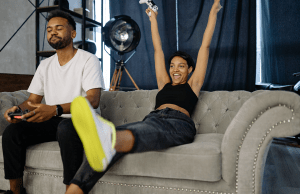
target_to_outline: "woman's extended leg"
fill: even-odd
[[[117,152],[126,153],[131,151],[134,145],[135,139],[135,138],[131,131],[129,130],[124,130],[122,131],[117,131],[116,136],[116,140],[115,149]]]
[[[101,172],[97,172],[92,169],[89,164],[86,158],[84,159],[82,164],[80,168],[78,170],[69,187],[66,193],[67,194],[80,194],[84,193],[87,194],[94,186],[97,182],[113,165],[125,155],[127,153],[123,153],[117,152],[112,159],[110,163],[107,167],[105,171]]]
[[[195,134],[195,127],[193,121],[186,115],[178,111],[168,108],[150,113],[143,121],[129,124],[117,127],[117,139],[115,144],[111,137],[114,126],[102,118],[97,117],[89,103],[83,97],[79,100],[74,100],[71,105],[72,120],[83,144],[85,152],[89,152],[92,156],[92,163],[103,163],[104,165],[103,159],[108,161],[109,163],[104,172],[95,172],[96,169],[90,167],[91,161],[85,161],[71,182],[77,186],[71,184],[70,188],[70,192],[77,193],[74,190],[79,187],[82,191],[78,191],[78,193],[82,192],[88,193],[96,183],[112,165],[128,152],[141,152],[159,150],[192,142]],[[95,145],[100,143],[101,147],[105,147],[110,150],[113,144],[117,152],[111,159],[105,157],[105,153],[95,151]]]
[[[82,164],[67,190],[66,194],[81,194],[88,193],[93,187],[96,183],[108,170],[116,162],[125,155],[132,150],[134,143],[134,137],[131,131],[129,130],[120,130],[122,131],[117,131],[116,136],[116,141],[115,148],[117,152],[115,156],[113,158],[106,170],[103,172],[97,172],[92,169],[85,158]]]

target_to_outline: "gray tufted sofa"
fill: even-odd
[[[262,175],[267,152],[272,138],[290,136],[300,133],[300,97],[294,93],[282,91],[258,91],[254,92],[238,91],[231,92],[225,91],[216,91],[214,92],[201,92],[197,106],[192,117],[196,124],[197,134],[193,143],[160,151],[134,154],[129,154],[113,166],[105,176],[98,182],[90,193],[95,194],[103,193],[108,194],[184,194],[188,193],[219,194],[257,194],[261,192]],[[24,180],[24,184],[29,194],[53,194],[64,193],[65,187],[62,182],[63,169],[57,142],[50,142],[28,147]],[[145,90],[143,91],[121,92],[110,92],[104,91],[101,96],[101,110],[102,116],[119,125],[140,120],[154,108],[157,90]],[[18,91],[11,93],[0,93],[0,134],[8,124],[2,116],[5,110],[14,105],[22,103],[30,95],[25,91]],[[8,181],[4,179],[2,149],[0,149],[0,189],[5,190],[9,188]]]

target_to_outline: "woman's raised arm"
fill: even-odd
[[[160,90],[164,87],[166,83],[170,82],[170,78],[167,72],[165,64],[165,60],[164,53],[163,53],[161,41],[158,29],[157,18],[157,12],[153,12],[149,7],[146,11],[147,15],[151,10],[151,16],[149,16],[149,17],[151,24],[151,28],[152,40],[154,48],[154,52],[155,66],[156,76],[158,88]]]
[[[217,18],[217,14],[222,7],[220,4],[220,0],[215,0],[210,12],[210,13],[207,26],[205,31],[203,37],[202,43],[198,53],[195,71],[191,77],[188,82],[196,95],[198,96],[199,94],[204,81],[206,72],[209,55],[209,49],[211,42],[212,37],[214,32]]]

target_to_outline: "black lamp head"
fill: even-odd
[[[106,46],[118,52],[118,54],[122,55],[133,50],[138,46],[140,39],[141,36],[139,27],[138,27],[137,23],[128,16],[124,15],[119,15],[121,16],[116,16],[106,23],[106,24],[103,29],[102,33],[104,42]]]

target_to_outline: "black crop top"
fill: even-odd
[[[158,93],[156,97],[156,103],[155,110],[159,107],[164,104],[174,104],[188,111],[190,115],[191,115],[195,107],[198,100],[198,98],[188,83],[172,86],[172,84],[171,83],[167,83]]]

